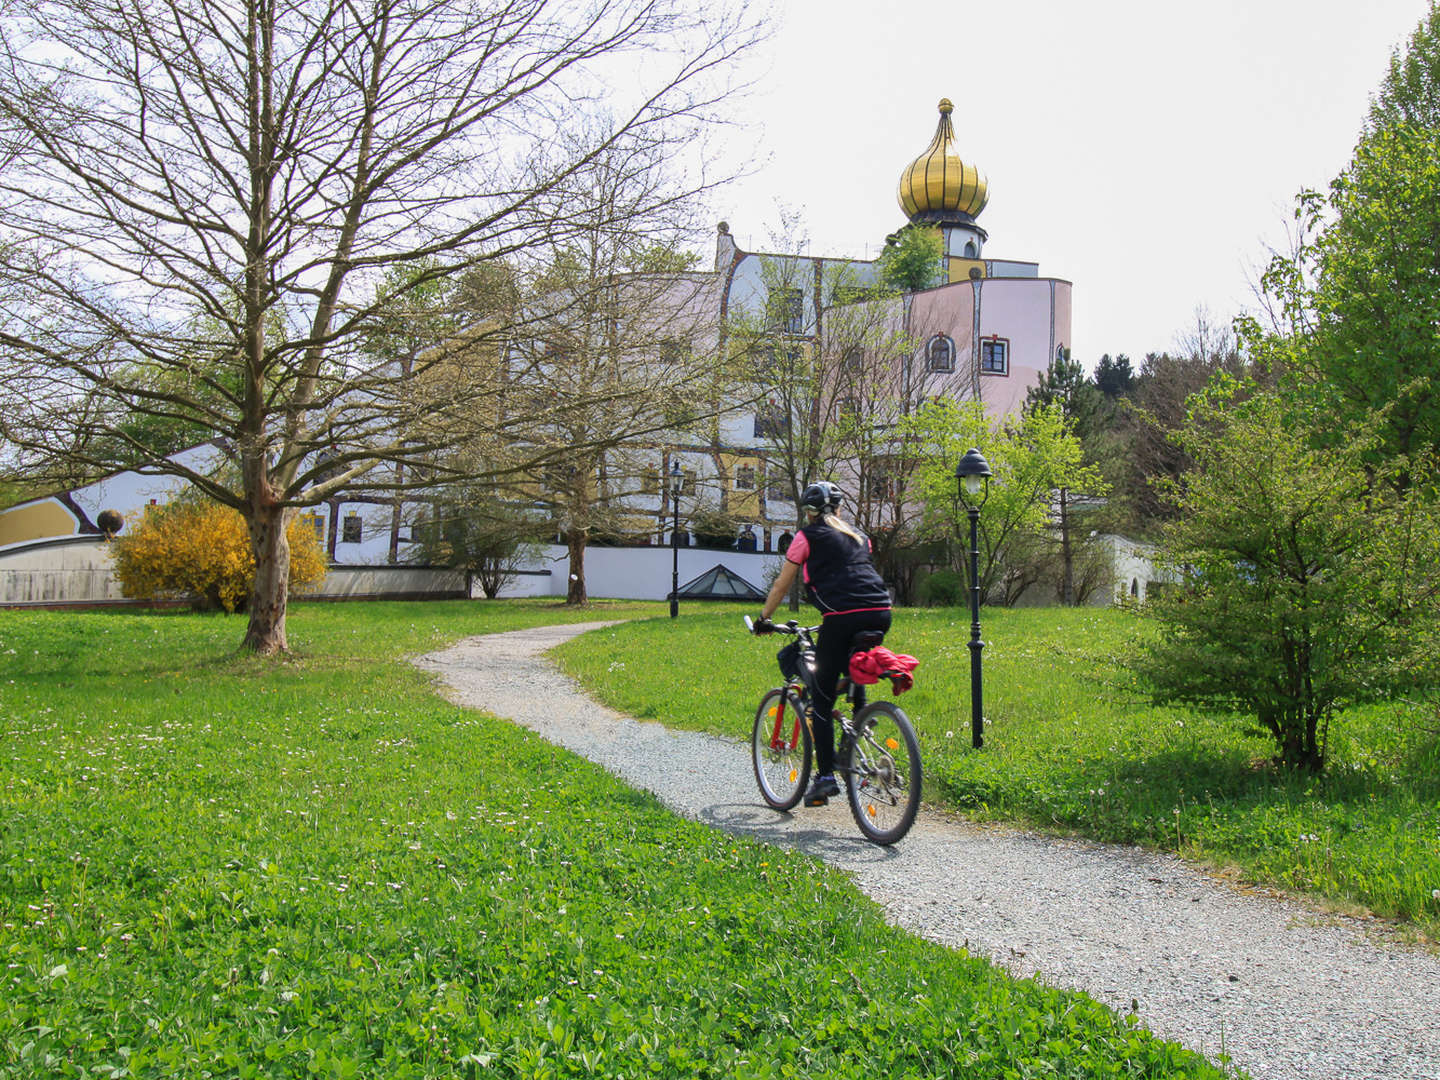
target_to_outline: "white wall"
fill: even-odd
[[[585,555],[585,575],[587,595],[598,598],[664,600],[668,598],[672,582],[672,553],[670,547],[615,548],[589,547]],[[719,563],[763,593],[768,587],[770,567],[778,568],[783,556],[773,553],[747,553],[683,547],[678,550],[678,582],[681,587]],[[552,571],[549,577],[519,576],[502,590],[501,596],[566,596],[568,589],[569,570],[566,549],[558,545],[545,545],[541,558],[525,566],[525,570]]]

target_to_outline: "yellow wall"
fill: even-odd
[[[727,506],[729,513],[738,519],[760,522],[760,508],[759,501],[760,487],[763,481],[763,467],[759,458],[752,455],[722,455],[720,461],[725,473],[725,485],[728,493]],[[749,490],[740,489],[735,486],[737,469],[747,465],[754,471],[755,487]]]
[[[948,262],[948,280],[952,283],[969,279],[971,268],[978,268],[979,274],[982,278],[986,276],[985,265],[982,260],[970,259],[958,257],[949,257]]]
[[[0,512],[0,546],[28,541],[76,534],[78,523],[74,516],[59,503],[51,499],[23,504]]]

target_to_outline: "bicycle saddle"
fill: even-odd
[[[850,644],[850,652],[852,653],[864,651],[876,647],[882,643],[885,635],[883,631],[868,630],[857,633],[853,638]]]

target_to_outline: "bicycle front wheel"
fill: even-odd
[[[757,710],[752,733],[752,758],[758,786],[764,802],[776,810],[789,810],[801,800],[810,773],[812,756],[811,738],[804,719],[803,706],[798,696],[787,687],[772,689],[763,697]]]
[[[875,702],[860,710],[853,721],[856,732],[845,777],[849,804],[860,831],[871,841],[883,845],[894,844],[908,832],[917,814],[921,797],[922,771],[918,742],[912,724],[902,709],[890,702]]]

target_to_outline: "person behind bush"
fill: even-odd
[[[816,672],[812,698],[811,727],[815,743],[817,773],[804,800],[806,806],[823,806],[840,791],[834,775],[834,733],[833,710],[838,682],[849,659],[851,641],[858,632],[871,631],[887,632],[891,624],[890,595],[872,560],[869,539],[837,515],[843,496],[838,487],[826,481],[810,485],[802,492],[800,503],[810,522],[799,530],[789,545],[782,568],[765,601],[754,632],[767,633],[774,630],[770,618],[787,595],[798,572],[802,573],[813,604],[822,612],[822,625],[816,641]]]

